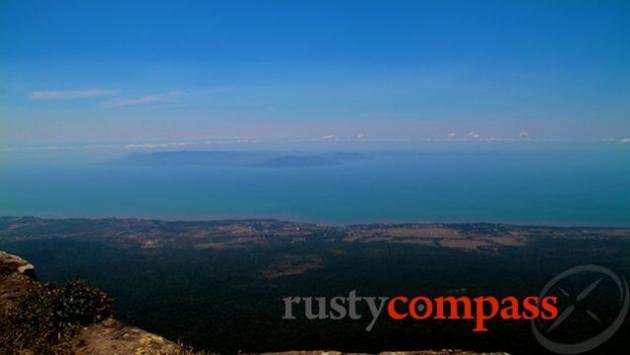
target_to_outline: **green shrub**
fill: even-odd
[[[56,313],[55,318],[57,328],[67,335],[72,335],[77,325],[87,325],[104,320],[111,315],[111,311],[112,301],[106,293],[98,289],[93,288],[81,281],[70,281],[65,283],[59,291],[55,306]]]
[[[51,284],[46,284],[32,288],[22,300],[6,314],[0,317],[0,354],[71,354],[69,341],[79,326],[85,326],[104,319],[110,316],[112,301],[106,293],[98,289],[93,288],[81,281],[66,282],[61,288]]]

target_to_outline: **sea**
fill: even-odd
[[[66,218],[83,217],[123,217],[188,220],[270,218],[337,225],[373,223],[454,223],[483,222],[540,225],[630,227],[630,144],[595,142],[572,143],[562,142],[487,142],[483,143],[430,143],[401,146],[368,146],[344,145],[276,147],[249,146],[233,148],[195,147],[191,150],[163,151],[153,149],[142,151],[111,147],[82,150],[80,146],[63,149],[5,149],[0,152],[0,215]]]

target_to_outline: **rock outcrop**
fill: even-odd
[[[9,308],[17,303],[21,299],[27,295],[30,289],[38,284],[35,277],[34,267],[20,257],[0,251],[0,313],[6,312]]]
[[[152,355],[183,354],[186,352],[178,345],[161,337],[138,328],[129,326],[110,318],[104,321],[85,328],[76,336],[73,347],[77,355],[103,355],[107,354],[118,355],[134,354],[141,355]]]

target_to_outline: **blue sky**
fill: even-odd
[[[0,146],[25,146],[41,144],[188,141],[234,138],[269,140],[313,139],[400,140],[434,139],[473,140],[506,139],[577,140],[621,139],[630,136],[630,1],[222,1],[1,1],[0,5]]]

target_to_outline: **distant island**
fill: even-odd
[[[292,153],[292,154],[272,152],[226,151],[159,151],[157,152],[138,152],[130,154],[115,161],[116,164],[134,166],[204,166],[211,167],[221,166],[244,167],[277,168],[297,168],[331,166],[357,160],[367,159],[369,155],[358,153],[337,152],[323,153]]]

